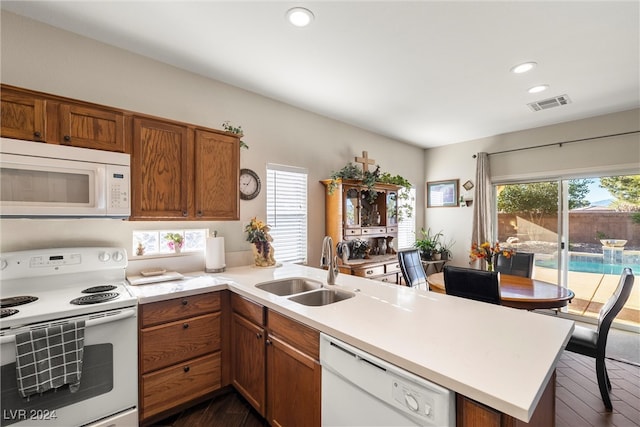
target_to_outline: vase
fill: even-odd
[[[487,263],[487,271],[492,272],[493,270],[493,264],[491,263]]]
[[[181,253],[181,247],[177,245],[175,245],[174,248],[174,252],[177,253]]]
[[[254,262],[257,267],[267,267],[274,266],[276,263],[274,256],[274,250],[270,243],[271,242],[255,242],[252,247],[254,258]]]

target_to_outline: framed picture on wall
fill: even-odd
[[[458,195],[459,179],[452,180],[427,182],[427,208],[436,207],[454,207],[458,206]]]

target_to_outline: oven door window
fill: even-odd
[[[16,371],[16,364],[12,363],[2,366],[0,372],[3,384],[1,398],[2,415],[0,421],[0,426],[7,426],[20,421],[24,421],[30,414],[50,412],[60,408],[78,403],[109,392],[114,388],[114,358],[113,345],[108,343],[85,346],[84,351],[82,375],[80,389],[74,393],[70,392],[67,385],[56,390],[51,390],[41,395],[34,395],[25,400],[20,396],[17,388]]]

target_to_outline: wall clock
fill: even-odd
[[[258,196],[261,190],[261,183],[260,179],[256,173],[252,170],[248,169],[240,169],[240,198],[244,200],[251,200]]]

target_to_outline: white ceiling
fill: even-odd
[[[397,139],[425,148],[635,108],[640,105],[640,3],[636,1],[495,1],[411,1],[318,1],[314,2],[224,1],[1,1],[2,8],[184,69]],[[285,22],[285,13],[292,6],[304,6],[315,13],[315,20],[308,28],[296,28]],[[572,100],[572,104],[535,113],[526,104],[565,94]],[[539,63],[531,73],[516,76],[508,71],[512,66],[527,60]],[[532,95],[526,89],[538,84],[549,84],[550,90]]]

